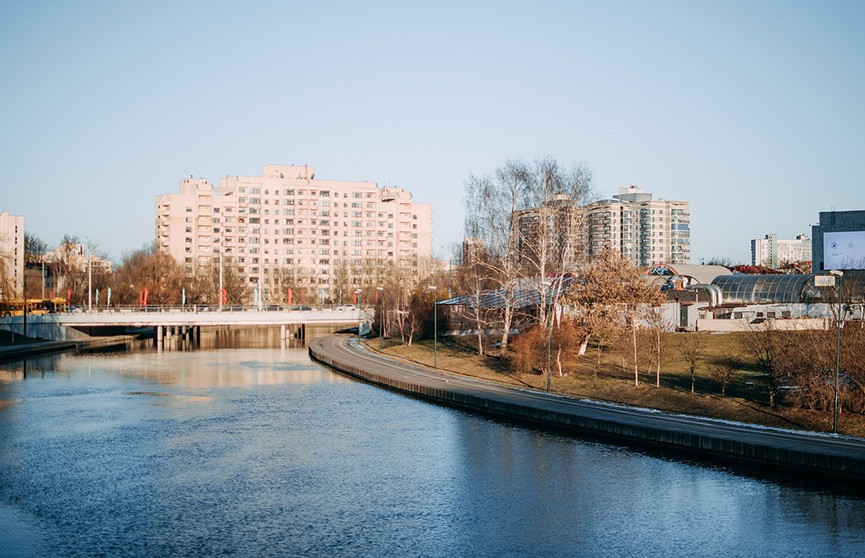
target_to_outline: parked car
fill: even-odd
[[[352,304],[345,304],[337,306],[336,310],[341,311],[355,311],[358,309]]]

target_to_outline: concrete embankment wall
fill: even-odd
[[[455,387],[451,389],[424,385],[423,381],[414,381],[396,378],[389,375],[359,368],[328,355],[313,343],[308,347],[312,358],[335,369],[370,383],[442,404],[533,425],[662,449],[742,466],[768,468],[787,473],[819,475],[821,480],[839,481],[846,486],[852,481],[861,486],[865,481],[865,456],[832,455],[708,435],[685,431],[680,428],[667,428],[620,422],[558,411],[533,406],[498,396],[487,397]]]
[[[59,324],[55,315],[33,315],[27,317],[26,335],[29,337],[53,341],[69,341],[89,339],[88,335],[80,331]],[[0,330],[10,331],[18,335],[24,335],[24,318],[20,316],[0,318]]]
[[[53,341],[15,345],[7,345],[0,348],[0,362],[7,361],[21,360],[38,357],[54,353],[69,351],[96,351],[104,349],[123,348],[129,348],[134,340],[132,336],[115,336],[106,338],[90,338],[73,341]]]

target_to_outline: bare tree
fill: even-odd
[[[193,275],[184,277],[183,284],[187,291],[187,302],[191,304],[201,304],[215,306],[219,304],[220,273],[220,266],[219,257],[212,259],[210,263],[198,267]],[[224,256],[222,262],[222,287],[225,292],[224,304],[233,305],[245,305],[250,303],[250,289],[237,265],[235,258],[228,256]]]
[[[865,324],[861,323],[857,326],[850,322],[842,331],[842,363],[848,379],[850,394],[845,398],[855,412],[865,413],[865,333],[862,329]]]
[[[485,292],[496,287],[492,282],[485,280],[484,266],[482,262],[488,257],[481,246],[472,246],[467,240],[461,264],[456,269],[452,277],[455,292],[466,294],[467,302],[461,309],[461,315],[470,325],[477,339],[477,351],[479,355],[485,354],[485,332],[494,321],[495,309],[486,304]]]
[[[686,336],[682,344],[680,350],[681,354],[687,365],[690,373],[691,383],[691,393],[695,394],[696,375],[695,371],[704,354],[706,344],[705,339],[705,333],[694,333],[682,334]]]
[[[579,236],[572,233],[581,229],[572,222],[580,213],[576,208],[591,197],[591,172],[583,165],[564,170],[553,158],[541,157],[531,164],[520,161],[508,161],[496,171],[495,176],[471,177],[467,180],[465,204],[466,208],[465,236],[483,247],[484,258],[475,257],[464,263],[474,267],[478,278],[477,283],[493,283],[501,294],[501,352],[506,352],[511,327],[518,307],[517,296],[520,279],[530,277],[542,295],[538,306],[538,322],[545,323],[547,308],[554,306],[549,295],[562,296],[561,282],[565,272],[571,271],[581,251],[578,242]],[[554,281],[543,281],[549,277],[555,277]]]
[[[12,275],[12,255],[5,251],[0,251],[0,301],[5,302],[16,298],[17,294],[14,289],[15,279]]]
[[[736,358],[728,355],[721,358],[710,366],[710,372],[712,376],[721,386],[721,394],[723,398],[726,394],[726,390],[734,382],[738,368],[738,363]]]
[[[59,291],[66,290],[70,293],[75,293],[76,299],[80,301],[81,294],[86,280],[85,274],[86,272],[82,264],[84,256],[82,244],[77,236],[66,234],[63,238],[58,248],[55,252],[51,265],[52,274],[55,279],[55,288]]]
[[[598,261],[584,271],[580,278],[581,282],[568,292],[567,299],[575,305],[578,318],[582,320],[584,344],[592,333],[590,328],[604,320],[608,327],[614,326],[628,332],[631,339],[635,384],[639,386],[639,361],[637,335],[640,325],[663,300],[661,292],[653,285],[645,280],[644,276],[638,268],[617,254],[605,252]]]
[[[331,294],[332,301],[341,305],[351,299],[352,290],[350,280],[350,270],[347,259],[343,258],[337,262],[335,269],[335,276],[333,284],[333,291]]]
[[[757,367],[761,372],[766,383],[770,407],[774,407],[782,383],[782,379],[786,374],[785,367],[781,365],[785,349],[785,336],[783,332],[773,327],[772,322],[768,321],[764,324],[750,327],[747,333],[741,337],[742,348],[754,361]]]
[[[115,275],[115,300],[120,304],[137,304],[143,292],[147,292],[147,303],[157,305],[180,304],[182,289],[185,281],[184,270],[173,257],[166,253],[156,251],[155,246],[151,244],[133,252],[124,255],[122,262]]]
[[[715,265],[730,268],[734,267],[736,265],[733,261],[732,258],[724,256],[725,257],[713,257],[706,261],[704,265]]]
[[[428,318],[432,316],[435,295],[427,287],[420,285],[416,285],[411,293],[400,322],[400,328],[401,336],[407,345],[411,346],[415,337],[423,334],[424,324],[428,321],[433,321]]]
[[[650,353],[656,374],[656,387],[660,388],[660,374],[662,362],[666,347],[663,333],[671,328],[671,323],[664,316],[660,307],[653,307],[646,313],[646,319],[650,340]]]
[[[25,298],[41,298],[43,289],[43,277],[47,247],[46,243],[31,233],[25,231],[24,242],[25,251],[24,256],[25,267],[24,272],[26,275],[25,285],[26,289]]]
[[[32,264],[41,263],[47,251],[47,244],[32,233],[25,232],[24,241],[25,254],[24,258],[26,264]]]

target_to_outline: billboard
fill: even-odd
[[[824,269],[865,269],[865,231],[851,231],[849,232],[827,232],[823,234],[824,250]]]

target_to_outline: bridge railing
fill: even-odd
[[[226,305],[222,307],[205,305],[188,305],[149,305],[145,306],[135,305],[93,305],[90,311],[86,306],[73,305],[67,308],[66,313],[78,314],[83,313],[114,313],[147,312],[188,312],[193,313],[216,312],[259,312],[258,306]],[[353,305],[338,304],[326,305],[274,305],[263,305],[260,311],[271,312],[316,312],[333,311],[357,314],[361,310]],[[368,312],[370,308],[366,306],[362,308],[364,315]]]

